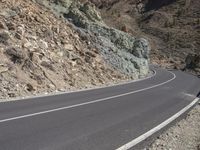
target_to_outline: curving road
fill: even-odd
[[[146,138],[178,117],[196,103],[199,99],[195,99],[200,89],[200,79],[194,76],[178,71],[171,72],[157,68],[155,75],[144,80],[108,87],[83,91],[68,93],[57,95],[42,97],[36,97],[28,100],[24,100],[0,103],[0,149],[5,150],[112,150],[116,149],[121,150],[130,148]]]

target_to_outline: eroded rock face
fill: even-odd
[[[148,65],[150,48],[148,41],[142,38],[137,38],[133,37],[129,34],[107,26],[102,20],[100,14],[96,10],[94,5],[89,2],[81,3],[77,1],[73,1],[69,7],[65,7],[65,5],[60,6],[66,8],[66,12],[63,12],[64,17],[69,20],[74,24],[75,24],[77,29],[81,35],[84,35],[84,38],[91,41],[91,45],[98,49],[104,57],[104,59],[114,67],[124,73],[135,77],[144,76],[148,73],[149,69]],[[50,6],[51,8],[55,3]]]

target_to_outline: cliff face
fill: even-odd
[[[100,16],[93,6],[87,4],[83,5],[77,2],[68,0],[67,1],[55,0],[47,1],[43,0],[38,2],[29,0],[6,0],[0,1],[0,84],[0,98],[21,96],[58,91],[72,90],[116,82],[132,78],[137,78],[142,75],[146,75],[148,71],[148,58],[149,48],[146,41],[133,38],[129,35],[114,29],[109,28],[105,25]],[[97,29],[103,32],[96,32]],[[55,13],[51,13],[53,9]],[[48,9],[49,6],[52,10]],[[68,18],[71,22],[67,21]]]
[[[114,0],[105,2],[104,0],[89,0],[92,2],[101,10],[102,17],[106,24],[110,26],[130,33],[137,37],[138,35],[147,37],[150,42],[152,48],[151,55],[151,62],[167,67],[174,67],[179,69],[183,69],[188,66],[186,60],[187,56],[193,55],[195,57],[200,55],[199,46],[200,48],[200,6],[200,1],[198,0],[136,0]],[[197,74],[200,74],[199,67],[192,69],[188,69]]]

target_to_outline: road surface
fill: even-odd
[[[37,97],[25,100],[0,103],[0,149],[3,150],[108,150],[123,149],[125,144],[130,143],[135,139],[138,140],[138,138],[164,122],[178,112],[193,102],[200,90],[200,79],[194,76],[178,71],[171,72],[157,68],[154,76],[140,81],[127,83],[120,85],[96,89],[69,93],[43,97]]]

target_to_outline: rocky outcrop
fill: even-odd
[[[102,20],[100,14],[96,10],[94,5],[88,2],[84,3],[81,3],[77,1],[73,1],[70,6],[62,5],[62,3],[56,4],[58,3],[49,3],[49,7],[52,8],[52,7],[56,8],[60,7],[65,8],[66,11],[62,12],[61,11],[57,11],[74,24],[82,37],[90,41],[92,46],[98,49],[102,56],[104,56],[104,59],[115,68],[126,74],[127,74],[136,78],[147,75],[149,68],[148,64],[150,47],[147,40],[141,38],[137,38],[133,37],[129,34],[107,26]],[[65,0],[69,2],[71,0]]]

